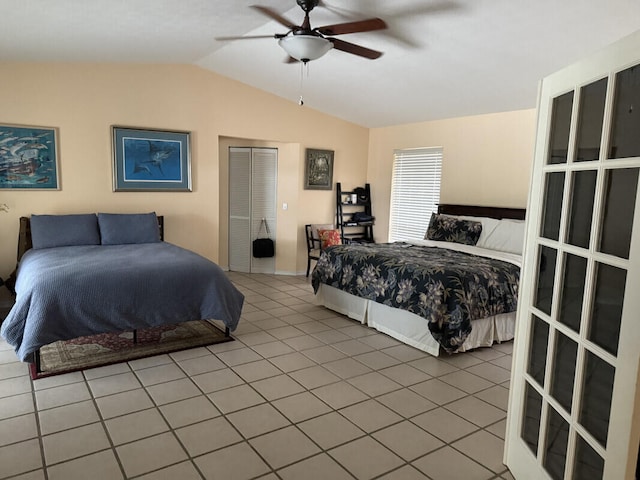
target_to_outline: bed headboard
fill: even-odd
[[[17,261],[19,262],[25,252],[32,248],[32,243],[30,221],[30,217],[21,217],[20,222],[17,255]],[[163,216],[157,216],[159,229],[160,239],[164,241],[164,225]]]
[[[469,205],[449,204],[438,204],[438,213],[449,215],[461,215],[468,216],[487,217],[499,219],[510,219],[525,220],[526,209],[503,207],[493,207]]]

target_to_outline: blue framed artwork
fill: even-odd
[[[56,128],[5,124],[0,124],[0,189],[59,189],[58,158],[58,133]]]
[[[191,191],[190,144],[190,133],[181,131],[171,131],[112,126],[114,173],[114,191]]]

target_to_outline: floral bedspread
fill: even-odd
[[[448,249],[420,246],[401,242],[376,244],[354,244],[334,246],[324,250],[312,275],[312,285],[316,293],[321,282],[351,294],[389,306],[406,310],[426,319],[431,334],[447,352],[454,352],[462,345],[473,327],[470,321],[516,310],[520,268],[512,263]]]

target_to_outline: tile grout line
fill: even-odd
[[[252,333],[242,334],[237,337],[237,341],[244,346],[238,348],[246,348],[258,355],[260,359],[255,361],[265,361],[271,366],[275,368],[279,373],[262,377],[249,381],[245,380],[234,368],[242,365],[246,365],[253,362],[243,362],[232,365],[228,364],[219,357],[217,353],[207,349],[215,358],[222,362],[225,367],[206,372],[200,372],[203,374],[225,369],[232,371],[242,379],[242,384],[247,386],[264,401],[258,405],[266,404],[276,409],[290,423],[283,427],[265,432],[250,438],[246,438],[238,429],[235,424],[226,417],[230,414],[239,412],[250,409],[256,405],[225,413],[220,411],[221,417],[225,419],[240,436],[243,440],[237,442],[203,454],[201,456],[235,445],[245,442],[249,444],[253,450],[269,467],[272,473],[279,477],[278,471],[302,462],[319,455],[326,454],[345,469],[351,476],[352,474],[346,465],[342,465],[336,458],[332,457],[329,451],[348,444],[355,440],[349,440],[342,443],[334,445],[330,449],[325,449],[318,444],[315,440],[302,431],[299,425],[306,421],[316,419],[330,413],[337,413],[341,418],[360,429],[363,429],[353,422],[340,411],[366,402],[373,401],[398,415],[400,419],[384,426],[375,429],[368,432],[365,430],[362,436],[356,437],[359,439],[367,437],[376,442],[385,449],[397,456],[404,462],[399,466],[380,474],[376,474],[375,479],[380,477],[409,466],[415,468],[412,463],[431,454],[444,446],[448,446],[455,449],[452,444],[471,435],[475,434],[481,431],[493,436],[502,441],[502,439],[486,429],[503,421],[504,419],[497,420],[482,427],[474,424],[475,430],[450,442],[444,442],[443,446],[426,453],[410,461],[406,461],[403,457],[398,456],[395,451],[378,441],[373,435],[378,432],[404,422],[408,422],[427,433],[430,433],[419,425],[415,424],[412,420],[421,415],[437,408],[446,408],[447,405],[460,400],[471,397],[501,411],[505,411],[496,405],[481,398],[475,395],[500,386],[506,389],[508,389],[502,385],[506,382],[497,383],[467,370],[470,366],[463,368],[456,365],[451,365],[457,372],[461,370],[493,384],[485,388],[471,393],[464,391],[465,395],[461,397],[442,404],[437,403],[430,400],[414,390],[410,387],[432,380],[437,379],[453,388],[460,389],[457,387],[439,378],[448,374],[443,374],[435,376],[418,368],[410,363],[416,360],[407,360],[390,355],[398,363],[384,367],[368,365],[357,358],[358,354],[351,354],[341,351],[335,347],[332,341],[327,342],[316,337],[315,332],[308,333],[300,329],[301,336],[313,338],[320,341],[323,345],[319,347],[304,348],[300,349],[291,346],[286,343],[287,338],[274,337],[273,342],[282,342],[294,351],[280,355],[265,356],[255,349],[257,347],[266,343],[258,343],[246,344],[242,342],[241,337]],[[282,430],[291,426],[295,426],[297,431],[321,450],[318,452],[277,468],[272,467],[252,445],[250,440]],[[396,382],[393,378],[382,372],[386,369],[396,366],[405,366],[416,369],[423,374],[429,377],[427,380],[406,384],[407,385],[398,383],[398,387],[380,394],[371,394],[356,385],[352,384],[349,380],[373,373],[378,373],[393,382]],[[310,368],[320,367],[324,370],[336,376],[338,380],[313,387],[307,387],[290,375],[306,368],[285,371],[273,363],[272,359],[291,354],[299,354],[315,364],[315,367],[306,367]],[[312,395],[324,405],[328,406],[330,411],[326,413],[320,414],[295,422],[291,420],[281,411],[275,406],[275,402],[282,399],[292,397],[301,393],[308,393]],[[404,390],[411,391],[420,397],[433,403],[434,407],[411,416],[406,416],[381,402],[379,398],[385,395]],[[204,474],[197,466],[193,460],[199,456],[192,456],[178,436],[176,430],[182,428],[194,425],[206,420],[197,421],[191,424],[183,425],[178,428],[172,427],[166,416],[161,409],[162,406],[197,397],[189,397],[177,400],[160,405],[147,389],[151,386],[160,385],[168,383],[176,380],[167,380],[151,385],[145,385],[137,372],[147,369],[145,368],[137,369],[133,369],[127,364],[129,369],[141,385],[139,388],[143,390],[151,399],[153,406],[147,409],[139,410],[140,411],[155,409],[159,414],[168,427],[173,436],[186,454],[191,463],[195,467],[198,474],[205,478]],[[338,409],[329,405],[314,391],[327,386],[340,384],[339,383],[343,382],[365,395],[366,399],[353,403],[346,404]],[[282,376],[290,379],[303,388],[303,392],[298,392],[268,400],[253,384],[260,381],[274,378]],[[363,374],[342,377],[325,366],[330,363],[348,359],[354,360],[364,366],[371,369],[371,371]],[[275,310],[281,307],[263,310],[261,310],[257,306],[255,311],[263,311],[273,318],[282,321],[287,325],[279,328],[296,327],[297,324],[316,322],[321,323],[328,329],[322,331],[329,332],[338,332],[348,337],[345,341],[356,341],[360,342],[361,337],[354,337],[347,335],[340,331],[342,327],[333,326],[326,323],[333,319],[333,316],[322,318],[318,318],[308,317],[310,321],[291,324],[282,319],[283,315],[276,316],[268,313],[271,310]],[[89,380],[83,374],[82,379],[83,383],[90,393],[93,406],[97,411],[99,418],[99,422],[106,433],[109,442],[118,462],[121,472],[126,477],[123,465],[119,457],[116,453],[116,448],[111,435],[106,425],[106,421],[97,403],[97,399],[89,385]],[[305,354],[305,350],[310,350],[314,348],[322,348],[328,347],[345,356],[345,358],[320,362]],[[218,391],[224,391],[234,387],[228,387],[207,394],[197,382],[192,378],[200,374],[189,375],[187,371],[180,365],[179,360],[168,354],[170,362],[164,365],[171,364],[177,367],[188,380],[195,386],[200,394],[206,398],[219,410],[209,395]],[[43,438],[39,418],[39,411],[37,407],[36,392],[35,387],[31,380],[31,387],[32,399],[34,406],[41,452],[43,467],[46,475],[47,466],[44,456],[44,447],[42,442]],[[245,320],[259,330],[253,333],[263,332],[269,334],[269,330],[274,330],[274,328],[263,328],[255,324],[261,320],[255,321]],[[486,360],[479,358],[480,363],[475,365],[489,364],[493,360],[511,355],[502,351],[502,356]],[[267,290],[272,288],[265,283],[264,286],[265,291],[263,296],[267,299],[266,302],[281,303],[276,299],[270,299]],[[375,347],[371,353],[379,352],[388,355],[384,350],[393,346],[387,347]],[[494,478],[499,478],[508,471],[505,466],[501,472],[494,472]],[[154,434],[150,436],[124,443],[123,445],[155,436],[161,434]],[[460,453],[475,463],[479,463],[461,451]],[[290,315],[307,315],[292,308],[296,312]],[[122,417],[135,412],[128,413],[119,415],[113,418]],[[313,311],[316,306],[309,304],[311,309],[306,311]],[[458,414],[447,409],[452,414],[464,419]],[[118,394],[125,391],[105,395],[105,397]],[[66,405],[71,405],[75,403],[79,403],[84,400],[79,400]],[[159,471],[170,466],[166,466],[154,471]],[[66,460],[55,464],[64,463],[71,460]],[[281,304],[284,307],[289,308],[289,305]],[[337,318],[346,318],[343,316],[334,316]],[[297,287],[292,286],[289,288],[294,288],[302,290]],[[91,455],[99,452],[94,452],[86,455]],[[495,367],[503,368],[500,364]],[[145,475],[150,472],[147,472],[139,475]],[[153,368],[155,366],[150,366],[146,368]],[[81,383],[79,381],[70,383]],[[287,337],[290,338],[300,338],[298,337]],[[74,460],[82,457],[77,457],[72,460]],[[301,292],[301,296],[306,295]],[[262,320],[271,320],[267,318]],[[374,336],[374,334],[368,336]]]

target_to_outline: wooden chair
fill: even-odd
[[[318,261],[321,251],[321,243],[319,238],[317,235],[317,229],[314,229],[311,224],[306,224],[305,229],[308,255],[307,264],[306,277],[310,275],[311,261],[313,260]]]
[[[335,229],[334,224],[305,224],[305,230],[307,245],[308,256],[306,277],[309,276],[312,260],[318,260],[321,253],[321,242],[319,234],[318,235],[319,230],[330,230]]]

